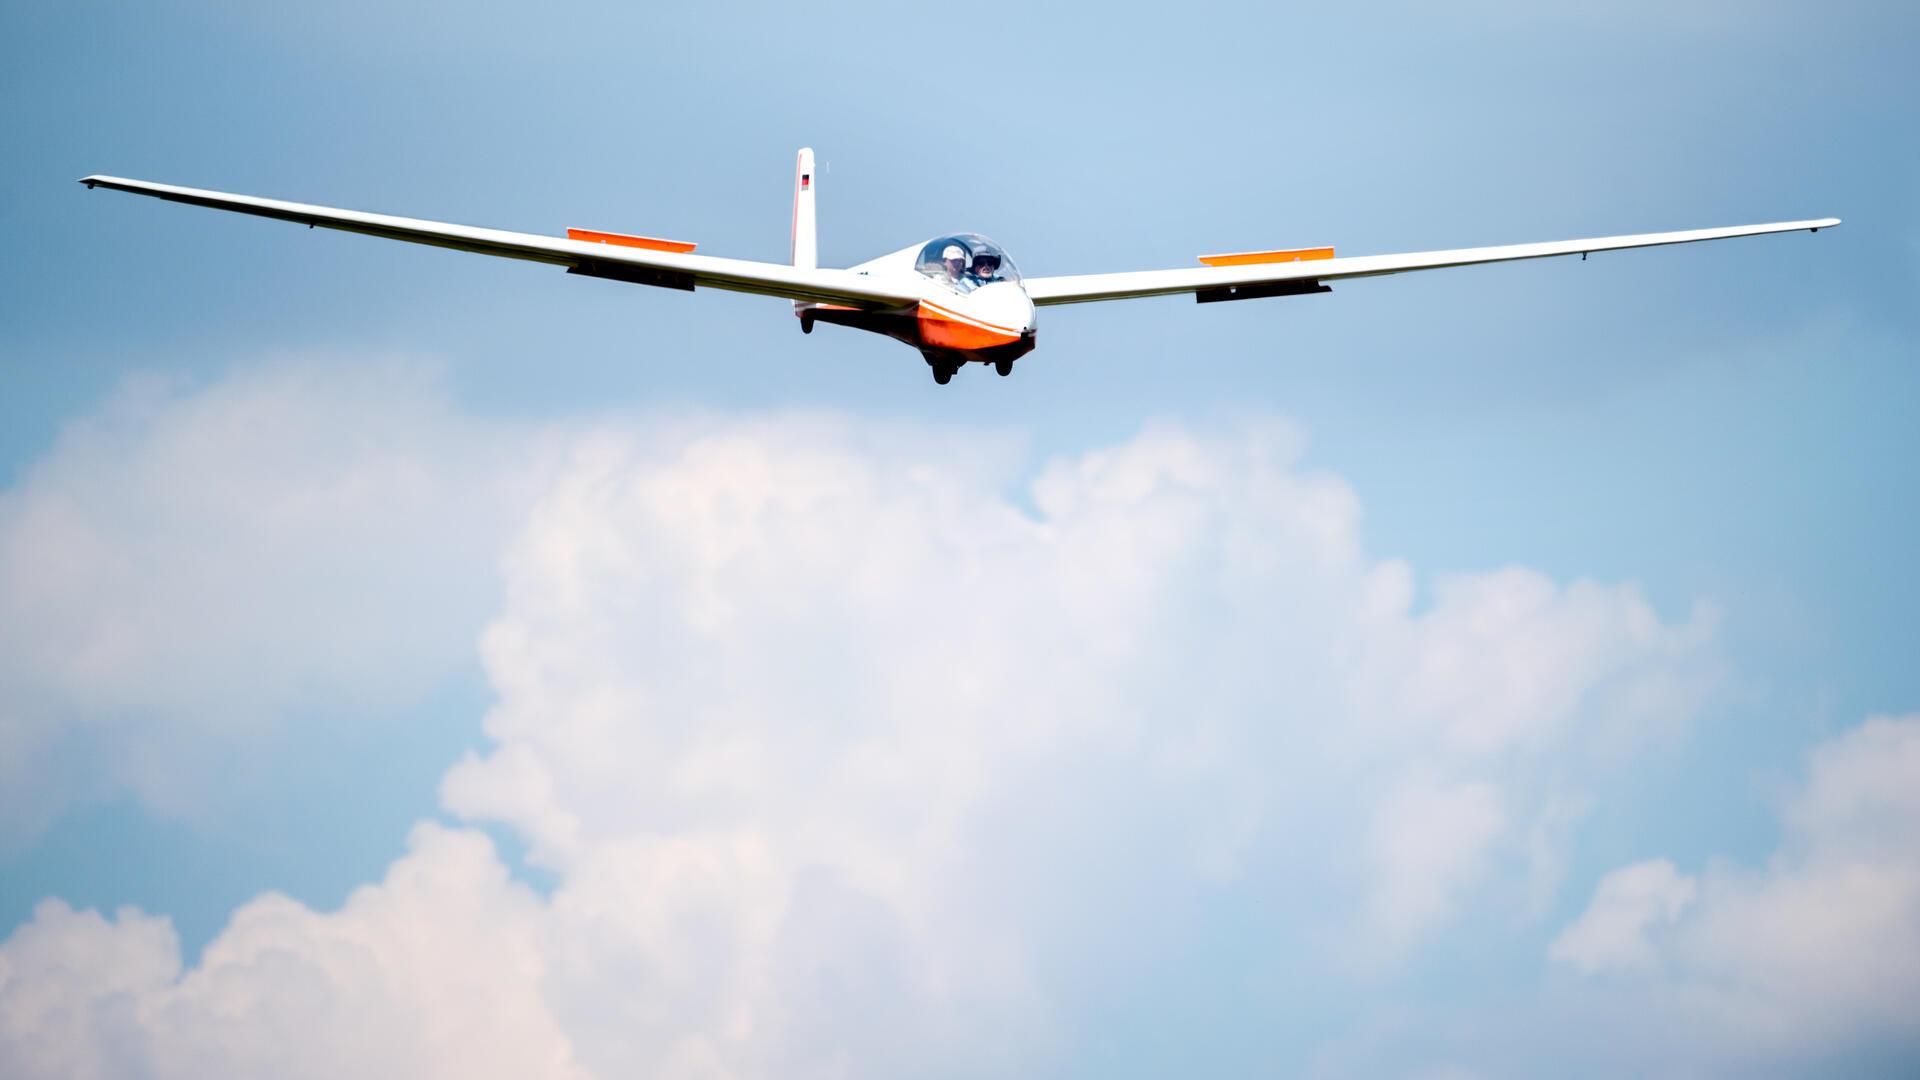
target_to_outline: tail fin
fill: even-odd
[[[817,246],[815,226],[815,193],[814,156],[811,148],[802,148],[799,152],[795,178],[794,203],[791,242],[791,260],[794,267],[811,269],[817,267]]]

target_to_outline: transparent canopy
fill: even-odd
[[[969,232],[934,238],[922,248],[915,267],[918,271],[964,293],[993,282],[1018,282],[1020,278],[1017,269],[1001,248],[985,237]]]

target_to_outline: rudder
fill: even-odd
[[[793,218],[791,232],[791,263],[797,268],[817,268],[817,247],[814,198],[815,194],[814,156],[811,148],[802,148],[798,153],[795,180]]]

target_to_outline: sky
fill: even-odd
[[[518,12],[350,1],[315,7],[9,5],[0,19],[0,771],[0,1072],[8,1076],[363,1075],[451,1076],[1912,1075],[1920,1066],[1920,665],[1916,647],[1920,346],[1920,19],[1908,5],[1767,3],[1220,8],[560,5]],[[1338,283],[1330,295],[1198,307],[1180,297],[1049,309],[1010,379],[973,368],[941,388],[899,343],[830,326],[803,338],[780,300],[583,280],[544,268],[83,190],[92,172],[517,230],[607,229],[689,239],[715,255],[784,259],[793,151],[816,148],[822,262],[845,266],[947,231],[992,235],[1028,276],[1185,266],[1200,252],[1322,245],[1367,254],[1838,216],[1838,230]]]

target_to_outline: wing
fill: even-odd
[[[572,273],[688,290],[699,286],[865,308],[891,308],[917,303],[918,293],[885,280],[847,270],[799,268],[783,264],[721,258],[688,253],[689,245],[573,230],[576,234],[601,241],[543,236],[340,209],[96,175],[80,180],[89,188],[102,187],[179,202],[409,242],[563,266]]]
[[[1194,268],[1025,279],[1025,288],[1036,306],[1192,293],[1202,302],[1328,291],[1320,282],[1468,265],[1694,242],[1752,235],[1828,228],[1841,224],[1837,217],[1817,220],[1405,254],[1332,258],[1330,249],[1205,257],[1212,265]]]

